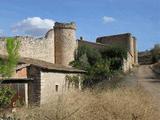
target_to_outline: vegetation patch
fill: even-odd
[[[86,71],[87,72],[85,76],[83,76],[83,83],[84,87],[92,87],[96,84],[102,81],[106,80],[110,80],[115,73],[122,70],[123,62],[124,59],[127,59],[127,50],[121,47],[117,46],[112,46],[108,47],[108,46],[102,50],[98,50],[89,46],[85,45],[87,46],[83,46],[79,47],[75,56],[75,60],[70,63],[72,66]]]
[[[159,113],[155,107],[150,96],[140,88],[135,88],[119,87],[115,89],[110,89],[102,90],[101,92],[96,90],[86,90],[82,92],[76,91],[70,92],[53,98],[52,102],[45,104],[40,107],[36,107],[28,109],[25,108],[20,110],[20,112],[17,112],[16,116],[22,120],[76,120],[128,120],[150,120],[159,119]]]

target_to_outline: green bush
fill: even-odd
[[[110,68],[113,72],[114,70],[116,71],[122,69],[123,61],[123,59],[127,59],[127,50],[119,46],[107,46],[105,49],[101,50],[101,54],[103,59],[106,59],[110,61]]]
[[[104,59],[114,58],[127,59],[127,49],[124,48],[119,46],[107,46],[105,49],[101,50],[101,54]]]
[[[115,72],[120,70],[122,69],[123,59],[127,59],[127,50],[121,47],[116,46],[112,46],[108,47],[108,46],[102,50],[100,51],[89,46],[87,46],[86,45],[78,48],[77,53],[75,57],[75,60],[70,63],[73,67],[75,67],[79,69],[85,70],[87,72],[85,76],[83,77],[83,81],[85,86],[91,86],[103,80],[108,80]]]
[[[75,57],[77,61],[80,61],[81,57],[85,54],[87,58],[88,62],[90,65],[94,65],[97,61],[97,60],[101,59],[101,55],[99,51],[98,50],[86,45],[84,46],[80,46],[77,51],[76,57]]]
[[[78,78],[80,77],[76,75],[70,76],[71,75],[66,75],[66,79],[68,82],[68,87],[70,87],[70,85],[75,85],[76,88],[79,88],[79,82],[81,82],[80,78]]]
[[[160,48],[155,48],[151,50],[152,58],[152,62],[155,63],[159,61],[160,59]]]
[[[110,61],[101,59],[97,61],[96,64],[91,67],[88,70],[87,74],[84,79],[85,79],[84,81],[84,85],[87,86],[91,87],[92,86],[95,84],[104,80],[108,80],[112,74],[112,71],[110,69]]]
[[[13,96],[15,93],[13,89],[9,87],[1,87],[0,90],[0,108],[4,108],[9,107],[9,106],[11,102],[11,100]]]

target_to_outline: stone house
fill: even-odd
[[[30,104],[42,105],[48,101],[56,95],[62,94],[63,93],[69,90],[69,88],[74,88],[73,83],[70,84],[70,80],[69,82],[66,78],[66,76],[73,76],[73,75],[81,77],[80,76],[85,73],[85,71],[76,69],[74,68],[68,67],[47,62],[30,58],[20,58],[19,63],[16,68],[15,73],[11,78],[6,79],[2,81],[2,85],[8,85],[16,89],[16,94],[13,98],[12,102],[14,102],[18,99],[22,104],[22,102],[27,105]],[[1,55],[0,57],[5,59],[7,57]],[[79,89],[81,88],[81,84],[79,82]]]

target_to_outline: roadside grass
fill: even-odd
[[[19,108],[15,114],[15,119],[13,120],[156,120],[160,119],[160,117],[159,112],[154,103],[150,94],[143,90],[140,86],[136,86],[132,84],[130,84],[134,86],[129,86],[125,83],[129,81],[128,80],[124,81],[124,75],[126,79],[126,74],[118,74],[109,81],[104,81],[95,86],[94,88],[86,90],[80,91],[74,90],[66,92],[57,96],[53,96],[49,99],[47,103],[42,105],[41,107]],[[132,72],[129,74],[133,74]]]
[[[20,111],[16,113],[16,116],[22,120],[153,120],[160,119],[159,115],[157,114],[159,113],[155,107],[151,97],[145,92],[140,88],[129,88],[122,86],[124,87],[118,87],[114,89],[98,90],[86,90],[82,92],[78,91],[70,91],[69,93],[60,95],[55,99],[55,97],[46,104],[45,104],[40,107],[36,107],[28,109],[24,109],[18,110]]]

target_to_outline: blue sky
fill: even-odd
[[[160,43],[160,0],[1,0],[0,7],[0,36],[24,35],[25,34],[30,35],[34,35],[35,32],[40,33],[36,35],[39,35],[44,32],[49,28],[50,28],[55,21],[64,22],[68,22],[72,21],[76,22],[77,26],[77,38],[81,36],[85,39],[91,41],[95,41],[96,37],[100,36],[116,34],[129,32],[133,34],[137,38],[138,46],[139,51],[152,48],[155,43]]]

